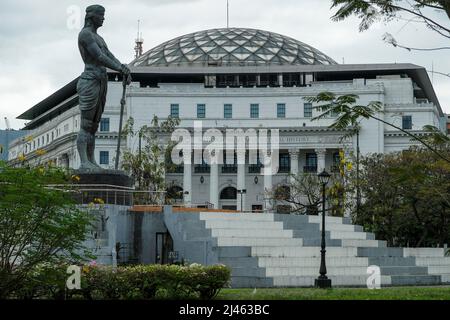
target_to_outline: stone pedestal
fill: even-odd
[[[125,172],[118,170],[100,170],[96,171],[80,170],[73,170],[73,181],[76,188],[79,191],[76,196],[77,202],[84,204],[95,203],[100,203],[122,205],[133,205],[133,200],[134,182],[132,178],[128,176]]]

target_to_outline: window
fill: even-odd
[[[109,163],[109,151],[100,151],[100,164],[104,165],[108,165]]]
[[[170,107],[170,116],[173,118],[179,118],[179,104],[171,104]]]
[[[225,104],[224,107],[224,118],[227,119],[231,119],[232,117],[232,105],[230,104]]]
[[[317,172],[317,155],[314,153],[307,153],[306,156],[306,165],[304,168],[304,172],[309,173],[313,173]]]
[[[334,154],[333,152],[332,159],[333,159],[332,162],[331,172],[339,172],[340,168],[340,157],[339,152],[335,152]]]
[[[253,118],[259,118],[259,104],[251,104],[250,109],[250,117]]]
[[[102,118],[100,122],[100,131],[103,132],[109,132],[110,130],[110,119],[108,118]]]
[[[407,130],[412,129],[412,116],[403,116],[402,119],[402,129]]]
[[[284,104],[277,104],[277,117],[280,118],[285,118],[286,114],[286,105]]]
[[[289,154],[285,153],[281,153],[279,156],[279,172],[283,173],[290,172],[290,158]]]
[[[204,104],[198,104],[197,107],[197,118],[205,118],[206,114],[206,105]]]
[[[312,116],[312,103],[304,103],[304,117],[307,118],[311,118]]]

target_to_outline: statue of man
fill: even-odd
[[[122,73],[127,78],[130,74],[129,68],[118,60],[114,56],[109,50],[103,38],[97,34],[97,29],[103,25],[105,8],[99,5],[91,5],[86,8],[85,25],[79,34],[78,41],[79,50],[82,58],[85,64],[85,68],[78,81],[77,86],[77,90],[79,97],[79,105],[81,112],[81,126],[77,141],[77,147],[81,162],[80,169],[85,170],[97,170],[102,168],[96,163],[94,154],[95,144],[95,136],[105,106],[108,80],[106,67]]]

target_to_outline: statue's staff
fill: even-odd
[[[119,170],[118,169],[120,154],[121,137],[122,133],[123,115],[126,102],[126,86],[130,84],[131,84],[131,76],[129,73],[128,76],[124,75],[123,74],[123,79],[122,83],[123,87],[122,97],[120,102],[121,106],[120,114],[119,127],[118,138],[116,154],[115,163],[115,170]]]

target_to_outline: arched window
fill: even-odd
[[[220,194],[220,199],[223,200],[236,200],[237,198],[237,189],[233,187],[227,187],[223,189]]]

